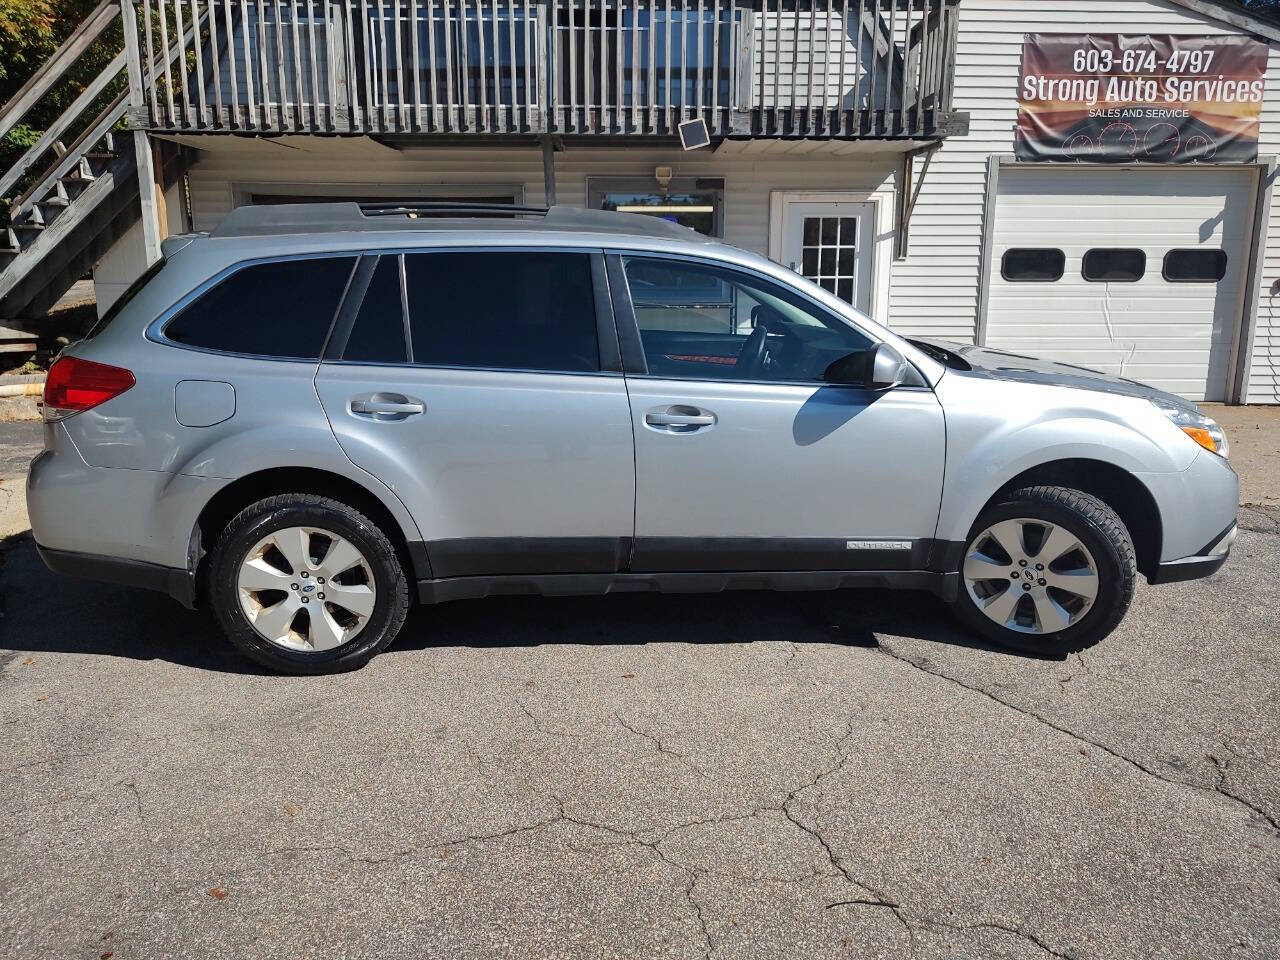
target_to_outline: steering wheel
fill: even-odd
[[[767,336],[767,330],[764,324],[758,323],[754,328],[741,349],[736,364],[737,375],[747,378],[759,377],[762,373],[766,356]]]

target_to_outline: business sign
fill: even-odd
[[[1251,162],[1257,159],[1260,114],[1264,96],[1268,45],[1244,36],[1123,35],[1113,34],[1027,34],[1023,46],[1015,152],[1019,160],[1182,163],[1199,161]]]

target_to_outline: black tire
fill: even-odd
[[[358,669],[392,642],[403,626],[409,607],[408,582],[395,548],[383,531],[363,513],[337,500],[311,494],[284,494],[255,502],[236,515],[219,536],[210,557],[207,596],[219,624],[237,649],[256,663],[282,673],[315,675]],[[348,539],[363,555],[373,576],[377,596],[365,627],[345,644],[326,650],[307,652],[290,650],[259,636],[240,607],[237,584],[238,571],[247,553],[267,535],[291,526],[315,526]]]
[[[957,599],[951,604],[958,617],[984,638],[998,645],[1051,657],[1059,657],[1091,647],[1106,637],[1122,620],[1132,601],[1136,580],[1136,558],[1130,534],[1118,515],[1099,498],[1076,489],[1054,486],[1035,486],[1015,490],[980,514],[969,533],[960,561],[960,583]],[[1058,632],[1025,633],[1002,626],[981,611],[964,581],[964,562],[976,538],[998,521],[1012,519],[1042,520],[1064,528],[1085,546],[1093,558],[1099,577],[1098,591],[1091,606],[1079,619]]]

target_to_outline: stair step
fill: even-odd
[[[65,208],[69,205],[70,201],[64,189],[60,195],[56,192],[38,202],[37,207]],[[45,218],[47,223],[48,217]]]

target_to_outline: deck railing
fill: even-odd
[[[741,134],[854,138],[935,136],[949,113],[957,0],[139,0],[147,108],[133,122],[162,131],[670,135],[680,121],[702,117],[713,135]],[[169,59],[161,54],[180,38],[183,54]]]

